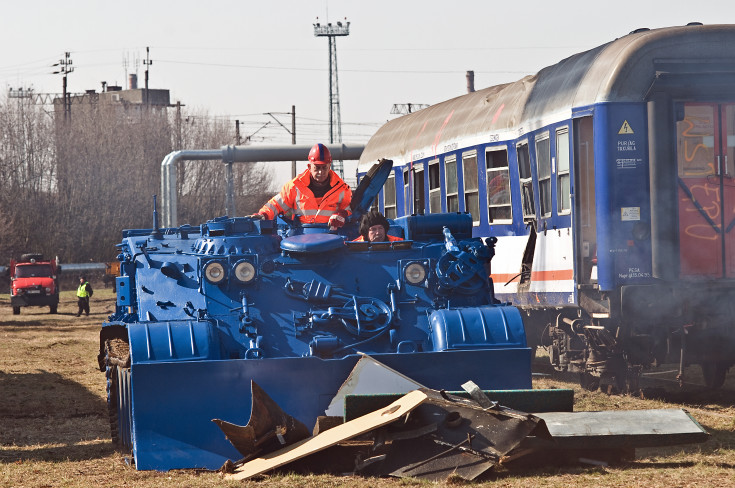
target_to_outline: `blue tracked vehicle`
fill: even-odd
[[[393,220],[390,232],[406,240],[387,243],[349,242],[357,236],[357,220],[370,205],[392,167],[388,160],[364,178],[353,199],[353,215],[338,235],[321,226],[302,226],[244,218],[217,218],[199,226],[158,229],[154,212],[154,229],[124,231],[119,256],[121,276],[117,278],[117,309],[101,327],[99,365],[106,372],[112,436],[124,449],[132,451],[137,469],[218,468],[227,460],[241,457],[211,419],[218,418],[245,425],[250,415],[251,379],[261,386],[285,411],[310,427],[321,415],[362,354],[367,354],[429,388],[456,390],[469,379],[486,389],[531,388],[531,356],[519,310],[496,300],[488,276],[495,240],[472,238],[472,217],[468,214],[412,215]]]

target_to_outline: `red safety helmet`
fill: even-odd
[[[308,156],[309,162],[316,164],[332,164],[332,159],[331,154],[328,148],[324,144],[318,143],[312,147]]]

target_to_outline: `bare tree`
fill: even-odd
[[[160,177],[160,162],[171,149],[170,127],[165,113],[158,110],[146,110],[139,106],[111,105],[90,105],[84,110],[76,110],[70,122],[61,122],[62,129],[57,132],[59,178],[57,224],[54,239],[62,248],[67,259],[73,262],[88,261],[110,261],[114,253],[114,244],[118,242],[123,228],[151,228],[152,196],[158,192]]]
[[[178,179],[178,221],[194,224],[201,223],[211,218],[225,214],[225,165],[214,161],[180,161],[177,169]],[[181,140],[185,149],[218,149],[225,145],[235,143],[234,124],[227,118],[210,117],[205,111],[183,117]],[[260,165],[237,163],[233,167],[237,211],[240,215],[253,214],[251,200],[261,201],[263,189],[271,185],[271,175]]]
[[[0,263],[7,263],[11,257],[27,251],[52,253],[52,246],[35,236],[39,229],[45,228],[49,203],[49,196],[55,189],[55,158],[53,124],[52,118],[39,106],[34,105],[29,98],[18,98],[13,100],[5,99],[0,104],[0,225],[2,232],[0,239]]]
[[[0,264],[6,264],[12,256],[25,252],[41,252],[49,256],[60,256],[63,262],[104,262],[112,260],[123,229],[152,227],[152,196],[160,191],[160,163],[176,146],[185,149],[216,149],[234,142],[234,125],[228,119],[209,117],[206,113],[184,114],[180,125],[165,109],[118,103],[102,103],[96,94],[88,94],[72,102],[71,118],[64,118],[61,110],[49,113],[29,99],[0,100],[0,229]],[[224,164],[215,162],[188,161],[180,163],[178,180],[179,220],[195,225],[224,214],[225,190]],[[263,189],[270,187],[270,175],[259,165],[236,164],[235,168],[237,205],[241,215],[252,212],[253,193],[258,207],[264,201]]]

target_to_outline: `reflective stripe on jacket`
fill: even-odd
[[[330,216],[338,210],[344,210],[350,213],[349,205],[351,201],[352,193],[349,187],[334,171],[330,170],[330,189],[319,201],[308,187],[311,180],[309,169],[308,169],[284,185],[279,193],[272,198],[258,211],[272,220],[277,215],[282,214],[298,220],[302,223],[328,223]]]
[[[88,297],[90,296],[87,290],[87,285],[90,283],[86,282],[85,282],[78,287],[77,293],[77,297],[84,298],[84,297]]]

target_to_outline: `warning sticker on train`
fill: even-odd
[[[627,120],[625,120],[622,125],[618,133],[619,134],[634,134],[634,132],[629,124]]]

